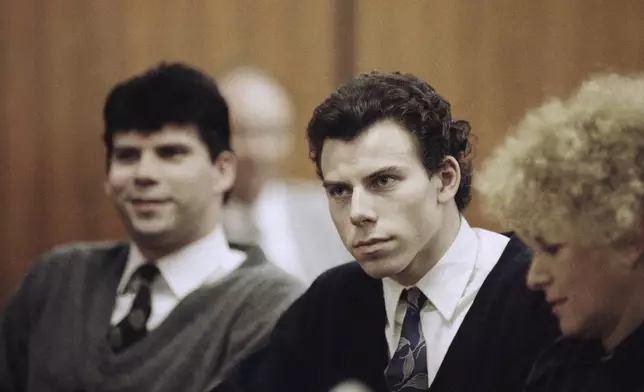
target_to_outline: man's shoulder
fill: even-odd
[[[476,227],[477,228],[473,228],[479,238],[486,244],[490,244],[493,246],[502,246],[503,250],[502,251],[501,257],[510,258],[517,258],[530,261],[530,248],[519,238],[515,232],[511,231],[498,232]]]
[[[508,257],[519,258],[529,261],[531,256],[531,252],[529,247],[513,232],[504,232],[500,234],[510,239],[509,240],[504,253],[508,255]]]
[[[204,291],[205,295],[216,298],[229,298],[226,306],[230,309],[250,309],[251,313],[245,312],[244,321],[255,322],[265,316],[273,317],[282,313],[298,298],[306,291],[306,285],[298,279],[268,261],[260,248],[254,245],[247,245],[231,243],[231,248],[246,254],[246,259],[225,279],[221,283],[210,286],[211,290]],[[214,306],[218,301],[213,301]]]
[[[78,241],[55,246],[44,254],[53,257],[78,257],[83,258],[97,256],[95,255],[109,254],[118,251],[126,250],[128,246],[126,242],[108,241],[90,241],[84,242]]]
[[[246,259],[235,272],[238,275],[242,276],[247,279],[252,279],[263,282],[268,286],[285,286],[297,288],[303,284],[297,278],[288,273],[269,261],[260,247],[253,245],[234,243],[230,243],[231,248],[245,254]]]
[[[347,279],[373,279],[368,276],[356,261],[350,261],[331,268],[322,273],[317,279],[321,281],[331,281]]]
[[[77,242],[56,246],[44,253],[34,262],[30,265],[28,271],[16,290],[22,293],[30,293],[27,295],[47,298],[49,288],[62,282],[66,286],[72,285],[73,277],[88,276],[82,270],[92,269],[96,270],[95,276],[101,276],[100,266],[114,265],[114,259],[129,249],[126,243],[92,242]]]
[[[320,333],[326,334],[330,331],[322,332],[319,328],[325,329],[346,326],[346,323],[358,319],[371,317],[376,318],[384,311],[381,279],[371,277],[364,272],[357,262],[353,261],[331,268],[318,276],[290,310],[288,319],[308,320],[304,323]]]
[[[506,232],[500,234],[508,239],[495,269],[500,270],[502,275],[515,277],[520,275],[522,283],[525,283],[524,279],[530,264],[532,255],[530,248],[525,244],[521,240],[514,232]]]
[[[525,286],[525,275],[529,267],[531,256],[531,251],[514,232],[498,232],[476,227],[472,227],[478,239],[479,246],[477,256],[480,268],[488,270],[488,276],[486,280],[494,280],[492,281],[505,280],[518,281],[521,285]]]
[[[72,271],[86,269],[92,269],[101,268],[101,266],[112,265],[115,259],[126,255],[128,248],[127,243],[107,242],[74,242],[61,245],[57,245],[41,255],[37,260],[30,265],[26,278],[30,281],[34,281],[43,283],[52,279],[69,279]]]
[[[318,293],[324,291],[323,295],[344,295],[349,292],[362,292],[370,288],[375,289],[375,288],[382,289],[382,284],[381,279],[374,278],[365,273],[364,271],[356,261],[352,261],[334,267],[329,269],[316,278],[309,290],[314,293]]]
[[[128,250],[128,246],[125,242],[97,241],[95,242],[74,242],[56,246],[46,252],[40,257],[39,264],[46,264],[50,266],[72,266],[82,262],[91,263],[97,263],[115,258]]]
[[[539,303],[543,302],[543,297],[542,293],[531,290],[527,287],[526,280],[526,275],[529,269],[531,260],[531,250],[513,233],[510,232],[506,233],[494,233],[498,237],[503,236],[505,240],[502,251],[497,252],[498,256],[498,260],[487,275],[479,293],[479,297],[494,298],[501,301],[519,302],[524,301]]]
[[[530,248],[521,241],[515,234],[511,234],[510,239],[499,261],[499,263],[502,268],[503,276],[516,282],[523,288],[527,289],[527,285],[525,279],[531,264],[532,254]]]

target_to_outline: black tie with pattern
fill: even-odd
[[[420,312],[427,298],[417,287],[403,291],[400,298],[408,304],[402,327],[401,335],[398,346],[385,371],[385,376],[390,392],[401,392],[424,391],[428,389],[427,361],[426,343],[422,331],[421,325]]]
[[[146,263],[137,269],[133,275],[129,283],[129,290],[137,291],[130,310],[127,316],[120,321],[117,325],[111,327],[108,336],[108,341],[113,351],[118,352],[122,351],[143,338],[147,333],[146,325],[151,313],[151,292],[150,287],[156,277],[159,275],[160,271],[154,264]]]

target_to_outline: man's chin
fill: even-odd
[[[402,271],[405,268],[400,268],[394,263],[389,260],[383,259],[378,260],[371,259],[367,260],[356,260],[366,274],[372,277],[377,279],[381,279],[394,276]]]
[[[133,239],[141,241],[162,242],[168,237],[170,232],[169,228],[165,225],[134,225],[129,228],[130,234]]]

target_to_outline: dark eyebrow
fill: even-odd
[[[345,182],[337,181],[323,180],[322,185],[325,189],[327,189],[334,186],[349,186],[349,184]]]
[[[373,180],[378,177],[385,175],[392,174],[400,173],[401,171],[400,167],[394,166],[388,166],[380,169],[370,174],[365,178],[368,180]]]
[[[170,142],[166,143],[162,143],[155,147],[157,149],[171,148],[191,150],[192,148],[189,144],[185,143],[177,142]]]
[[[113,143],[113,149],[137,149],[141,147],[129,144],[119,144],[115,143],[114,145]]]
[[[127,153],[134,153],[134,152],[138,153],[142,150],[138,147],[126,145],[114,145],[112,149],[112,155]]]
[[[368,181],[374,180],[376,178],[383,175],[399,173],[402,171],[400,167],[394,166],[388,166],[377,170],[365,177],[365,180]],[[321,185],[325,188],[329,189],[327,188],[334,186],[345,186],[350,187],[349,183],[341,181],[337,181],[323,180]]]

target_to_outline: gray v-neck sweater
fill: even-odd
[[[262,344],[279,316],[302,291],[303,287],[288,275],[266,261],[262,251],[254,247],[236,247],[248,253],[247,260],[227,278],[214,284],[203,286],[187,296],[158,327],[148,333],[145,338],[123,352],[115,355],[110,349],[106,338],[118,283],[126,262],[128,247],[124,244],[76,244],[54,250],[35,265],[5,309],[0,330],[0,391],[137,391],[204,391],[217,384],[229,368]]]

